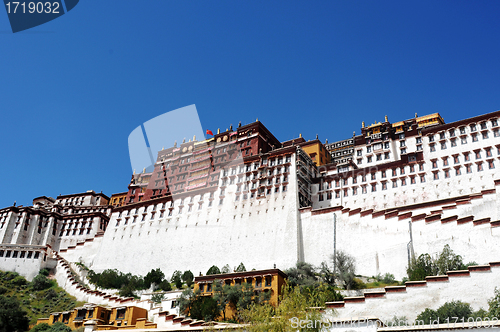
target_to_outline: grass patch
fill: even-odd
[[[16,297],[19,301],[22,309],[26,311],[30,321],[30,325],[35,324],[38,318],[47,318],[53,312],[69,311],[78,306],[82,306],[85,302],[76,301],[76,298],[65,292],[62,288],[58,286],[55,280],[50,280],[48,287],[42,290],[35,290],[32,283],[28,282],[25,278],[14,272],[8,272],[0,271],[0,292],[4,292],[2,296],[11,297]]]

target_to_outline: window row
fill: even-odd
[[[36,251],[35,252],[31,251],[27,251],[7,250],[0,250],[0,257],[10,258],[14,258],[39,259],[40,257],[40,252]]]
[[[474,133],[478,131],[478,127],[477,124],[471,124],[467,126],[462,126],[458,128],[459,135],[467,135],[467,127],[470,133]],[[450,138],[456,137],[458,131],[454,128],[447,131],[439,132],[439,139],[442,140],[447,138],[447,136]],[[498,123],[497,119],[493,119],[488,122],[490,122],[496,137],[498,133]],[[487,126],[488,121],[484,121],[479,123],[480,130],[482,131],[488,129],[488,124]],[[430,142],[434,141],[435,137],[433,134],[428,136]]]

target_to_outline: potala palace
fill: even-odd
[[[492,277],[498,283],[499,239],[500,175],[500,110],[447,124],[437,113],[391,123],[388,118],[370,125],[362,124],[360,133],[334,143],[298,138],[281,142],[259,121],[216,133],[212,138],[200,141],[193,138],[159,151],[153,172],[134,172],[127,191],[108,196],[92,191],[76,194],[34,198],[32,206],[12,206],[0,209],[0,269],[15,271],[32,279],[42,267],[65,269],[68,263],[80,262],[94,270],[114,269],[143,275],[158,266],[168,276],[176,270],[190,269],[195,275],[208,270],[213,264],[236,266],[241,262],[258,270],[277,268],[284,270],[303,260],[316,266],[325,261],[332,267],[331,256],[336,248],[355,257],[358,274],[369,276],[390,272],[399,280],[405,276],[409,257],[423,253],[436,254],[447,244],[467,262],[474,261],[480,265],[460,274],[441,276],[426,282],[390,288],[383,293],[349,299],[330,305],[352,314],[367,312],[378,307],[382,297],[394,307],[400,301],[419,307],[423,302],[445,303],[445,295],[473,287],[476,300],[467,300],[474,306],[493,294]],[[421,292],[414,296],[403,297],[412,292]],[[390,293],[398,294],[391,303]]]

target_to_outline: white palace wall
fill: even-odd
[[[444,276],[432,277],[427,277],[425,281],[407,282],[405,286],[398,286],[386,287],[384,291],[373,291],[365,292],[363,296],[347,298],[343,301],[327,303],[328,307],[335,309],[335,313],[327,309],[326,316],[331,319],[362,317],[377,317],[385,322],[391,321],[394,317],[406,317],[410,322],[414,322],[418,314],[428,308],[436,310],[446,302],[461,301],[470,304],[473,310],[488,309],[488,299],[492,298],[500,280],[500,271],[499,262],[481,266],[470,267],[468,271],[453,271]],[[461,327],[462,317],[458,317],[460,321],[456,325]],[[454,320],[449,320],[451,325]]]
[[[147,216],[145,221],[141,221],[144,208],[139,208],[137,221],[133,223],[131,218],[126,226],[122,217],[117,227],[118,211],[112,214],[109,225],[100,243],[87,244],[60,253],[68,261],[80,260],[95,271],[115,268],[123,272],[143,275],[155,268],[160,268],[168,277],[176,270],[191,270],[194,274],[205,273],[213,265],[221,267],[227,264],[234,268],[243,262],[247,269],[263,269],[275,267],[285,269],[295,265],[299,256],[298,249],[297,184],[295,166],[291,166],[286,192],[274,192],[264,198],[244,199],[235,200],[236,184],[228,185],[225,190],[223,203],[219,205],[220,188],[216,191],[211,208],[205,198],[202,208],[198,210],[199,195],[194,197],[192,212],[187,212],[189,199],[185,200],[183,212],[179,215],[180,200],[175,200],[172,216],[168,216],[168,208],[162,218],[158,211],[153,220],[149,219],[154,203],[146,207]],[[295,156],[293,156],[291,165],[295,165]]]
[[[353,256],[356,260],[357,274],[368,276],[387,273],[392,273],[399,280],[406,276],[406,270],[408,263],[408,254],[407,245],[410,241],[409,223],[411,222],[414,249],[416,256],[427,252],[435,257],[441,252],[445,244],[449,244],[452,250],[463,257],[465,263],[475,261],[479,265],[498,260],[500,256],[500,248],[496,245],[500,239],[500,230],[494,222],[498,220],[497,207],[498,207],[497,192],[493,189],[482,195],[474,196],[470,199],[460,199],[452,203],[448,200],[427,205],[409,207],[405,210],[368,211],[364,213],[360,211],[336,208],[329,208],[317,210],[303,209],[301,215],[304,233],[309,235],[305,240],[306,254],[306,261],[317,266],[323,261],[328,261],[329,267],[333,266],[330,256],[333,252],[333,213],[337,214],[336,234],[337,250],[342,250]],[[318,247],[315,243],[315,236],[328,238],[330,242],[318,251]]]
[[[337,250],[342,250],[356,258],[357,274],[371,276],[392,272],[399,281],[405,276],[408,263],[409,224],[411,220],[414,253],[418,255],[428,253],[435,257],[447,243],[455,253],[461,255],[465,263],[473,261],[483,264],[500,259],[500,250],[496,245],[500,232],[492,223],[498,220],[498,194],[493,181],[484,194],[460,196],[430,203],[378,211],[342,209],[338,207],[319,209],[297,209],[295,172],[290,171],[289,189],[285,192],[274,193],[263,199],[234,201],[234,185],[227,186],[223,205],[218,205],[219,198],[216,194],[211,208],[205,203],[201,211],[197,210],[198,197],[194,198],[193,212],[177,214],[179,201],[175,201],[172,217],[159,218],[158,212],[153,220],[139,221],[116,227],[118,212],[112,215],[108,229],[103,236],[59,253],[70,262],[82,262],[96,271],[115,268],[126,273],[145,274],[154,268],[161,268],[168,277],[176,270],[190,269],[195,274],[204,273],[214,264],[221,267],[228,263],[232,268],[243,262],[248,269],[272,268],[275,263],[281,270],[294,266],[300,256],[302,260],[317,266],[326,261],[331,268],[334,243],[333,212],[337,215],[336,234]],[[147,211],[153,210],[150,204]],[[142,210],[137,214],[142,217]]]

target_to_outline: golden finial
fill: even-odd
[[[196,135],[194,135],[193,138],[193,142],[196,141]]]
[[[365,128],[365,123],[366,122],[362,121],[362,128]]]
[[[144,168],[143,171],[144,174],[146,172],[146,168]]]
[[[302,134],[300,132],[299,134],[299,138],[302,138]]]
[[[218,134],[220,134],[220,128],[218,128],[217,133]]]
[[[389,116],[385,115],[385,122],[388,122],[388,117]]]

